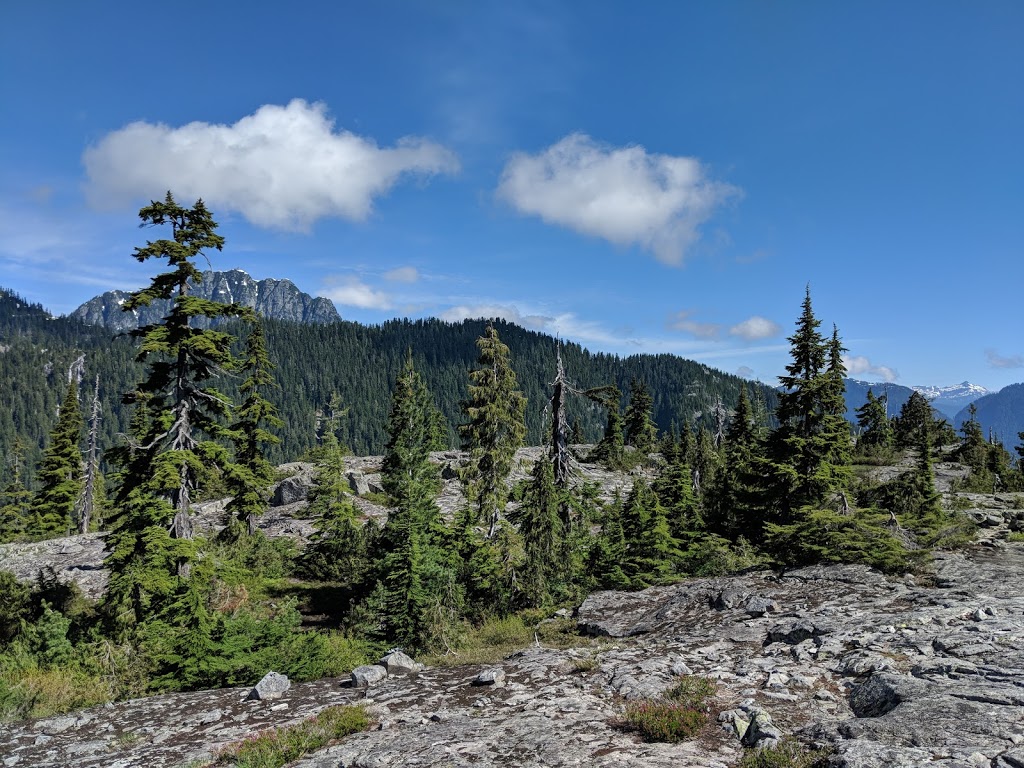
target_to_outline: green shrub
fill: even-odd
[[[238,768],[280,768],[304,755],[321,748],[336,740],[367,729],[371,723],[364,709],[358,706],[332,706],[296,725],[263,731],[258,733],[238,744],[226,748],[219,753],[216,759],[217,765],[232,765]]]
[[[776,747],[766,748],[746,751],[737,765],[737,768],[825,768],[832,750],[816,750],[806,748],[794,740],[786,739]]]
[[[660,698],[626,703],[625,722],[628,727],[640,733],[646,742],[677,742],[693,738],[708,721],[708,701],[716,694],[717,686],[713,680],[697,676],[684,676]]]
[[[706,713],[669,700],[645,700],[626,704],[625,719],[628,726],[639,732],[645,741],[675,743],[694,737],[708,720]]]
[[[702,709],[707,705],[707,700],[713,697],[717,691],[717,685],[715,681],[709,678],[691,675],[681,676],[679,681],[664,694],[664,698],[692,709]]]

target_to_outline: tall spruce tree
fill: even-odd
[[[867,392],[865,403],[856,410],[857,422],[859,433],[857,445],[859,451],[866,455],[874,455],[888,451],[892,447],[893,439],[892,426],[887,414],[887,394],[876,398],[870,387]]]
[[[508,497],[506,482],[516,450],[522,446],[526,431],[524,418],[526,399],[518,388],[516,375],[511,366],[508,347],[501,341],[494,326],[488,325],[483,336],[477,340],[479,355],[476,368],[470,372],[469,398],[462,406],[468,422],[460,427],[463,445],[469,456],[463,475],[467,496],[473,506],[475,520],[489,524],[489,537],[493,537]]]
[[[792,520],[798,509],[825,505],[837,498],[842,505],[851,472],[849,428],[844,419],[845,407],[843,398],[845,369],[842,362],[843,349],[836,329],[828,343],[817,330],[821,322],[815,317],[808,287],[795,333],[790,337],[792,362],[786,367],[787,375],[780,377],[781,386],[778,413],[779,427],[772,436],[772,456],[776,465],[775,483],[778,512],[783,522]]]
[[[561,504],[561,494],[556,486],[552,462],[547,456],[541,456],[535,464],[520,507],[510,518],[517,526],[523,543],[524,559],[521,588],[529,607],[539,608],[551,602],[555,582],[560,574],[564,580],[569,575],[566,571],[567,563],[561,561],[562,539],[564,534],[563,521],[559,511]]]
[[[358,511],[351,499],[344,458],[347,451],[338,438],[340,420],[346,412],[337,393],[332,393],[323,419],[320,444],[315,452],[316,481],[308,496],[307,513],[313,517],[315,530],[303,555],[303,570],[309,575],[319,580],[339,582],[349,586],[355,585],[365,577],[367,570],[367,534],[360,522]]]
[[[657,496],[645,480],[639,478],[635,481],[622,513],[622,526],[625,543],[625,556],[623,571],[630,581],[630,586],[635,589],[642,588],[667,581],[673,574],[682,555],[678,542],[672,534],[665,510],[661,505]]]
[[[588,461],[601,464],[610,469],[622,468],[625,463],[625,443],[623,431],[623,421],[621,411],[622,392],[613,384],[588,389],[584,394],[587,398],[605,408],[607,416],[605,432],[600,441],[596,444],[587,457]]]
[[[630,399],[625,411],[624,419],[625,439],[626,444],[635,447],[639,455],[646,455],[652,450],[657,439],[657,429],[652,417],[654,401],[649,389],[643,381],[634,378],[630,385]]]
[[[751,541],[760,540],[763,511],[761,474],[764,470],[760,440],[754,421],[746,386],[742,386],[737,406],[724,436],[722,465],[710,488],[705,501],[705,517],[709,530],[733,541],[742,536]]]
[[[382,633],[388,641],[409,648],[423,648],[440,639],[449,628],[438,626],[439,617],[451,616],[457,606],[452,604],[453,595],[450,590],[457,569],[449,545],[450,534],[443,522],[435,499],[441,485],[438,465],[430,461],[430,452],[437,447],[436,408],[419,374],[415,369],[410,352],[395,384],[388,422],[389,437],[382,468],[382,483],[393,505],[381,536],[381,556],[376,568],[382,587],[378,598],[383,606]]]
[[[37,476],[40,487],[34,497],[29,534],[31,538],[42,539],[66,535],[73,531],[75,506],[82,492],[83,474],[81,439],[83,424],[78,396],[79,384],[77,376],[71,373],[56,425],[51,433]]]
[[[265,456],[265,446],[278,443],[280,439],[268,430],[283,425],[276,408],[265,396],[266,391],[274,386],[273,365],[268,357],[262,322],[254,312],[246,312],[245,317],[249,327],[241,369],[244,379],[239,389],[243,400],[236,412],[230,435],[234,448],[234,462],[227,472],[227,487],[232,496],[226,508],[227,524],[225,530],[229,536],[252,535],[256,529],[256,519],[265,510],[275,470]]]
[[[23,540],[28,536],[27,531],[30,521],[30,509],[33,496],[26,486],[25,477],[25,446],[20,436],[15,436],[5,460],[6,468],[6,482],[0,494],[0,543]]]
[[[230,404],[227,398],[211,386],[216,375],[232,368],[231,334],[213,328],[197,328],[197,318],[214,319],[238,315],[242,309],[190,295],[190,287],[202,279],[193,261],[211,249],[222,250],[224,239],[215,232],[218,224],[200,199],[189,209],[178,205],[169,191],[164,201],[155,201],[138,212],[143,226],[169,227],[171,238],[152,241],[134,251],[135,260],[165,259],[171,269],[154,277],[149,286],[131,294],[121,308],[131,312],[159,300],[173,300],[169,313],[161,322],[144,326],[130,332],[139,342],[138,361],[147,365],[147,378],[123,396],[124,403],[135,407],[133,440],[114,453],[121,470],[116,500],[121,511],[108,541],[109,551],[105,563],[112,573],[104,603],[117,628],[128,629],[165,604],[187,575],[196,552],[191,516],[192,498],[210,474],[223,473],[228,465],[228,452],[223,443]]]

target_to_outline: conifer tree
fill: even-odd
[[[833,334],[828,344],[827,365],[823,378],[820,397],[821,409],[820,449],[821,459],[818,465],[816,491],[819,498],[826,498],[833,494],[841,494],[843,506],[848,506],[845,494],[852,480],[851,451],[851,435],[849,422],[845,419],[845,383],[846,369],[841,355],[846,351],[842,346],[837,328],[833,325]]]
[[[626,445],[634,446],[640,455],[646,455],[652,450],[657,438],[657,429],[652,418],[653,406],[653,398],[648,388],[644,382],[637,379],[632,379],[630,387],[630,399],[626,409],[624,418],[625,438]]]
[[[556,485],[552,462],[545,456],[541,456],[535,464],[521,506],[510,518],[517,526],[523,543],[524,559],[521,587],[529,607],[539,608],[550,602],[554,584],[560,571],[564,576],[566,563],[560,561],[562,538],[564,534],[563,523],[559,510],[561,500],[559,491]]]
[[[227,470],[227,487],[232,496],[226,508],[227,524],[225,530],[229,536],[252,535],[256,529],[256,519],[265,509],[268,499],[268,489],[273,479],[274,469],[265,456],[265,446],[275,444],[280,440],[267,429],[279,427],[284,423],[277,415],[277,409],[265,396],[266,390],[274,386],[273,365],[268,356],[262,323],[254,312],[245,312],[249,327],[241,369],[244,379],[239,388],[243,401],[236,411],[230,435],[234,448],[234,462]]]
[[[750,540],[759,540],[764,513],[763,488],[760,478],[765,469],[746,385],[741,387],[736,409],[731,419],[723,441],[723,464],[710,488],[705,504],[707,525],[712,532],[734,541],[741,535]]]
[[[623,528],[622,513],[622,500],[616,492],[616,497],[606,506],[600,532],[593,542],[590,551],[587,571],[592,577],[596,587],[604,589],[629,589],[630,581],[623,568],[626,555],[626,542]]]
[[[169,226],[171,238],[152,241],[134,251],[135,260],[165,259],[171,269],[154,277],[149,286],[131,294],[121,308],[130,312],[162,299],[174,300],[168,315],[159,323],[143,326],[130,333],[139,340],[138,361],[148,366],[148,377],[122,399],[136,408],[134,440],[114,453],[122,469],[117,497],[120,514],[108,542],[110,551],[104,563],[112,571],[105,604],[119,629],[127,629],[161,607],[188,574],[196,550],[190,514],[193,496],[211,473],[223,473],[229,464],[227,450],[219,440],[227,434],[223,422],[231,403],[211,385],[212,378],[233,365],[230,347],[233,338],[224,331],[197,328],[195,320],[227,317],[239,314],[241,308],[191,296],[189,288],[202,278],[193,261],[210,249],[222,250],[224,239],[215,232],[217,224],[201,200],[188,209],[178,205],[169,191],[163,202],[153,202],[138,212],[143,226]]]
[[[81,435],[83,423],[78,398],[79,383],[75,375],[70,375],[57,423],[51,433],[37,476],[40,487],[33,501],[29,535],[36,540],[66,535],[73,529],[74,510],[82,491],[83,480],[82,475]]]
[[[691,461],[693,491],[696,497],[701,498],[706,490],[712,485],[719,466],[719,456],[710,433],[701,422],[693,441],[693,455]]]
[[[903,405],[895,421],[894,434],[897,446],[901,448],[915,448],[919,446],[921,441],[921,431],[927,431],[929,435],[929,443],[934,430],[934,416],[929,402],[921,393],[914,391]]]
[[[605,408],[607,415],[606,427],[603,437],[594,447],[588,456],[588,461],[601,464],[608,468],[615,469],[623,467],[625,462],[625,447],[622,416],[620,411],[621,391],[612,384],[586,390],[583,394],[589,399]]]
[[[693,489],[693,473],[686,459],[682,445],[678,442],[670,443],[666,442],[663,451],[666,464],[655,481],[653,487],[661,505],[665,510],[672,535],[681,542],[691,541],[704,530],[704,522]]]
[[[25,446],[20,436],[16,436],[12,442],[6,460],[8,479],[0,494],[0,543],[22,540],[26,537],[29,524],[32,494],[26,486],[24,477],[25,467]]]
[[[665,511],[651,487],[642,479],[637,479],[626,502],[622,515],[622,526],[626,549],[623,570],[630,581],[631,588],[642,588],[665,581],[674,573],[676,564],[681,557],[680,545],[672,535]]]
[[[795,333],[790,337],[792,362],[786,367],[787,375],[779,378],[783,388],[780,393],[778,413],[779,427],[772,436],[773,458],[776,465],[776,496],[782,520],[789,520],[800,508],[822,506],[837,496],[841,503],[851,475],[849,428],[845,421],[843,349],[836,329],[827,343],[818,331],[820,323],[814,315],[808,287]]]
[[[469,421],[460,428],[464,448],[470,455],[463,475],[467,496],[474,508],[475,521],[487,522],[489,526],[488,538],[493,537],[508,497],[506,482],[516,450],[522,446],[526,431],[524,417],[526,399],[518,388],[516,375],[511,366],[508,347],[501,341],[493,325],[488,325],[483,336],[478,339],[478,367],[470,372],[469,398],[462,407]]]
[[[451,601],[449,586],[454,579],[456,565],[447,546],[450,535],[442,520],[435,499],[440,487],[439,466],[430,461],[430,452],[436,444],[436,409],[420,376],[414,367],[410,351],[394,388],[388,423],[389,438],[382,468],[382,483],[393,505],[381,536],[382,555],[377,568],[382,585],[379,598],[384,608],[382,633],[389,641],[411,648],[422,648],[446,630],[438,625],[438,616],[451,616],[451,609],[439,614],[437,608]]]
[[[338,393],[333,393],[329,401],[322,431],[321,442],[315,453],[316,482],[308,495],[307,513],[314,518],[315,531],[303,557],[303,570],[316,579],[352,585],[361,580],[366,573],[367,543],[366,532],[360,524],[357,510],[351,500],[344,459],[347,451],[338,438],[341,417],[345,414]]]
[[[887,398],[885,394],[876,399],[870,387],[867,392],[865,403],[856,410],[858,428],[860,432],[858,440],[858,447],[863,454],[872,455],[888,450],[892,445],[893,440],[892,427],[887,414]]]

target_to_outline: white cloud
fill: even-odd
[[[753,341],[767,339],[778,335],[782,329],[780,325],[764,317],[755,315],[731,327],[728,333],[748,341]]]
[[[506,304],[479,303],[479,304],[453,306],[441,312],[438,318],[450,322],[457,322],[467,319],[500,319],[517,324],[532,330],[548,330],[553,318],[544,315],[523,313],[516,305]]]
[[[342,278],[327,278],[319,293],[340,305],[349,306],[365,309],[386,310],[392,307],[391,299],[387,294],[374,290],[353,276]]]
[[[394,282],[407,283],[416,283],[419,279],[419,274],[416,268],[411,266],[401,267],[388,271],[383,274],[384,279]]]
[[[702,339],[715,339],[719,337],[721,330],[721,325],[713,323],[704,323],[698,322],[692,319],[693,312],[689,310],[684,310],[673,315],[668,324],[670,329],[682,331]]]
[[[708,178],[704,167],[696,158],[647,153],[642,146],[610,147],[600,144],[584,134],[576,133],[568,136],[538,154],[517,153],[506,164],[498,188],[498,195],[522,213],[538,216],[547,223],[560,225],[586,235],[599,237],[621,246],[636,245],[651,251],[665,263],[680,264],[688,247],[699,238],[698,228],[727,199],[739,193],[738,188]]]
[[[753,379],[755,375],[755,371],[751,368],[744,365],[739,367],[736,371],[736,375],[742,378],[747,379]]]
[[[89,180],[86,191],[90,202],[98,207],[114,207],[144,199],[161,199],[168,188],[187,204],[200,197],[215,211],[225,208],[239,212],[252,223],[263,227],[303,231],[318,219],[330,216],[362,221],[370,214],[374,198],[386,193],[403,175],[453,173],[459,166],[451,150],[416,136],[402,139],[393,147],[380,149],[374,141],[334,127],[324,104],[295,99],[286,106],[265,105],[231,125],[194,122],[177,128],[137,121],[109,134],[84,152],[83,160]]]
[[[843,362],[849,375],[859,375],[868,374],[880,377],[887,382],[894,382],[898,379],[899,375],[897,371],[887,366],[873,364],[869,358],[862,356],[843,356]]]
[[[1020,368],[1024,367],[1024,356],[1019,355],[1003,356],[993,349],[986,349],[985,354],[990,366],[995,368],[1006,369]]]

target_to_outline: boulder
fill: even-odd
[[[297,475],[282,480],[275,489],[271,501],[271,506],[284,506],[306,500],[312,483],[309,476]]]
[[[380,665],[364,665],[354,669],[351,674],[351,683],[353,687],[364,688],[381,681],[387,678],[388,672],[386,668]]]
[[[246,698],[249,700],[271,700],[281,698],[284,693],[290,688],[291,684],[287,676],[273,671],[266,674],[251,690]]]
[[[421,671],[425,666],[415,661],[402,651],[395,650],[388,653],[379,661],[379,665],[384,667],[389,675],[397,675],[415,673]]]
[[[503,669],[499,668],[492,668],[481,671],[473,681],[473,685],[480,686],[504,687],[506,680],[506,675]]]
[[[370,492],[370,488],[365,475],[359,470],[349,470],[344,474],[352,491],[357,495],[362,496]]]

